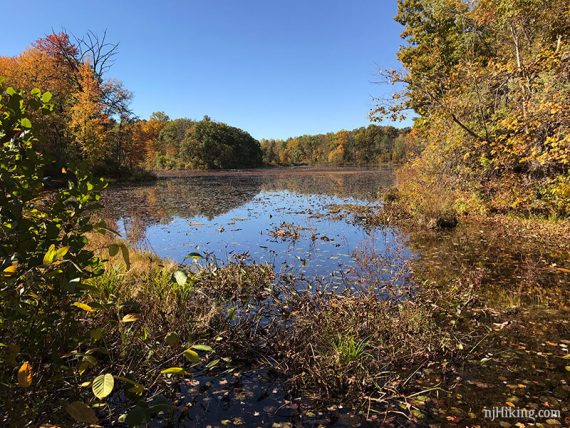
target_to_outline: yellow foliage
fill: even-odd
[[[21,366],[18,371],[17,380],[18,378],[18,385],[21,387],[26,388],[30,386],[31,386],[32,380],[32,367],[30,363],[26,361]]]

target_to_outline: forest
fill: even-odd
[[[66,158],[86,162],[95,175],[110,177],[148,177],[151,171],[162,170],[251,168],[265,165],[373,165],[392,162],[397,163],[404,161],[414,150],[411,140],[406,138],[407,129],[371,125],[350,131],[296,137],[285,140],[262,140],[261,144],[245,131],[213,120],[207,116],[200,120],[182,118],[172,119],[162,112],[155,112],[147,119],[138,118],[131,109],[133,94],[119,80],[107,78],[118,51],[118,45],[108,41],[106,33],[100,36],[93,33],[78,38],[63,32],[51,34],[34,42],[31,47],[15,57],[0,57],[0,73],[5,87],[11,86],[29,91],[36,87],[49,88],[55,112],[48,119],[41,116],[35,117],[36,132],[41,142],[41,150],[52,158],[51,174],[56,176]]]
[[[407,137],[408,129],[401,129],[390,126],[371,125],[349,131],[343,130],[339,132],[315,135],[306,135],[285,140],[261,140],[264,164],[291,165],[330,165],[334,166],[345,165],[379,165],[385,163],[400,163],[413,155],[415,149],[414,142]]]
[[[146,168],[152,170],[177,169],[226,169],[259,167],[262,163],[262,152],[259,142],[248,133],[238,128],[214,121],[207,116],[200,121],[195,121],[188,119],[177,119],[171,120],[163,113],[154,113],[148,121],[139,121],[138,125],[141,132],[139,136],[144,142],[146,158],[142,164]]]
[[[171,118],[162,111],[140,119],[132,109],[133,93],[109,74],[119,49],[104,33],[88,32],[83,36],[53,31],[16,56],[0,56],[0,426],[30,427],[261,426],[277,427],[366,426],[569,426],[570,318],[570,3],[566,0],[396,0],[397,67],[379,72],[393,96],[379,95],[362,115],[374,124],[349,131],[256,141],[249,132],[212,119]],[[228,56],[231,66],[244,65],[252,39],[270,39],[265,54],[278,42],[295,54],[306,44],[304,39],[271,37],[252,25],[244,36],[218,24],[220,2],[203,2],[216,21],[200,29],[208,49],[194,52],[197,63]],[[335,54],[344,40],[321,37],[326,23],[295,11],[296,32],[309,28],[316,46]],[[349,33],[364,33],[362,2],[344,2],[341,8],[328,11],[344,23],[349,11],[361,11]],[[272,13],[261,7],[244,14],[262,22]],[[307,66],[300,76],[314,83],[323,77]],[[133,34],[143,37],[148,28],[133,18]],[[382,1],[374,20],[391,10]],[[255,53],[255,67],[272,57]],[[170,59],[182,63],[183,54],[171,51]],[[82,2],[71,15],[81,22]],[[156,34],[165,50],[173,42]],[[136,58],[136,68],[156,79]],[[506,412],[527,412],[521,417],[503,417]],[[328,59],[314,48],[310,58]],[[193,13],[180,4],[176,14]],[[311,2],[297,2],[304,8],[317,7]],[[245,45],[224,45],[237,39]],[[324,112],[313,110],[315,121]]]

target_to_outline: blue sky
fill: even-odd
[[[120,43],[119,55],[108,76],[122,80],[135,95],[132,106],[138,116],[146,118],[154,111],[164,111],[171,117],[200,118],[205,115],[244,129],[257,138],[278,138],[356,128],[369,124],[368,113],[373,106],[373,97],[389,93],[392,89],[374,83],[378,69],[397,66],[396,53],[401,43],[400,36],[401,28],[393,19],[396,13],[396,0],[164,0],[160,1],[90,0],[65,0],[49,1],[29,0],[24,2],[10,1],[4,5],[0,55],[16,55],[45,34],[63,29],[79,35],[89,30],[100,33],[107,29],[109,40]]]

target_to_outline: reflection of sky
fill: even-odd
[[[333,220],[313,215],[327,213],[326,205],[347,203],[364,205],[370,203],[353,199],[319,195],[305,195],[288,191],[262,191],[244,205],[212,218],[197,216],[189,218],[175,217],[167,224],[153,224],[146,229],[144,245],[160,256],[182,262],[190,252],[210,254],[222,263],[237,255],[247,253],[250,260],[262,263],[267,262],[274,264],[276,271],[303,272],[308,276],[326,276],[333,272],[346,271],[355,265],[353,252],[365,247],[377,253],[383,253],[398,239],[390,230],[382,229],[367,230],[361,226],[342,220]],[[288,223],[304,228],[298,240],[276,238],[269,232],[279,228],[282,223]],[[124,233],[124,222],[119,221],[119,229]]]

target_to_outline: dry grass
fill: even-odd
[[[169,366],[186,365],[180,351],[193,344],[200,343],[211,345],[216,351],[202,362],[222,359],[220,367],[238,364],[269,366],[283,377],[292,390],[322,403],[343,403],[358,407],[365,406],[373,399],[386,408],[393,408],[413,383],[413,377],[426,362],[457,357],[470,339],[452,328],[451,320],[458,317],[457,308],[470,300],[456,290],[446,291],[427,289],[421,292],[404,281],[407,272],[404,263],[394,270],[394,253],[388,260],[360,253],[360,263],[376,270],[392,271],[392,280],[349,282],[340,293],[318,283],[303,286],[293,278],[275,278],[270,267],[239,262],[222,267],[210,266],[196,271],[187,285],[181,288],[173,279],[173,274],[179,267],[147,253],[130,251],[131,268],[127,271],[121,258],[112,258],[102,276],[91,281],[93,301],[112,302],[91,319],[90,328],[103,328],[107,334],[101,339],[109,354],[105,362],[106,370],[120,376],[128,377],[146,386],[148,392],[168,389],[159,371]],[[138,322],[125,324],[119,321],[128,313],[139,316]],[[176,333],[181,344],[166,345],[165,341],[169,333]],[[104,248],[107,241],[92,241],[96,247]],[[370,269],[362,268],[363,278]]]

